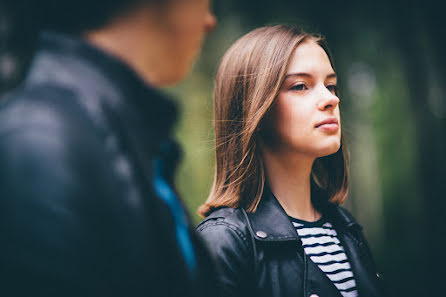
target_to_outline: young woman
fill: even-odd
[[[313,296],[379,296],[379,281],[369,249],[358,224],[346,210],[338,205],[346,199],[348,188],[348,178],[345,143],[341,127],[337,78],[331,55],[322,37],[308,34],[289,26],[275,26],[256,29],[238,40],[223,57],[216,77],[214,98],[215,106],[216,170],[214,183],[209,199],[198,211],[207,218],[196,228],[215,256],[219,269],[219,283],[226,296]]]

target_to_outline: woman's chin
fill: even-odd
[[[340,141],[335,141],[332,143],[328,144],[325,146],[318,149],[316,154],[318,158],[319,157],[323,157],[328,156],[334,154],[339,151],[340,147]]]

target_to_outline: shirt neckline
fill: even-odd
[[[323,214],[321,217],[321,218],[316,221],[310,222],[312,221],[307,221],[303,220],[290,216],[288,216],[291,221],[302,225],[305,227],[321,227],[327,222]]]

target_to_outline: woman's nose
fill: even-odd
[[[324,92],[320,95],[321,97],[320,101],[318,103],[318,108],[321,110],[333,109],[337,107],[340,101],[338,97],[336,95],[325,88],[325,92]]]

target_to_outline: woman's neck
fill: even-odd
[[[311,157],[301,155],[273,152],[263,148],[263,156],[267,180],[271,190],[288,215],[306,221],[315,221],[319,219],[320,215],[313,206],[311,200],[311,186],[310,179],[312,167],[315,159]]]

